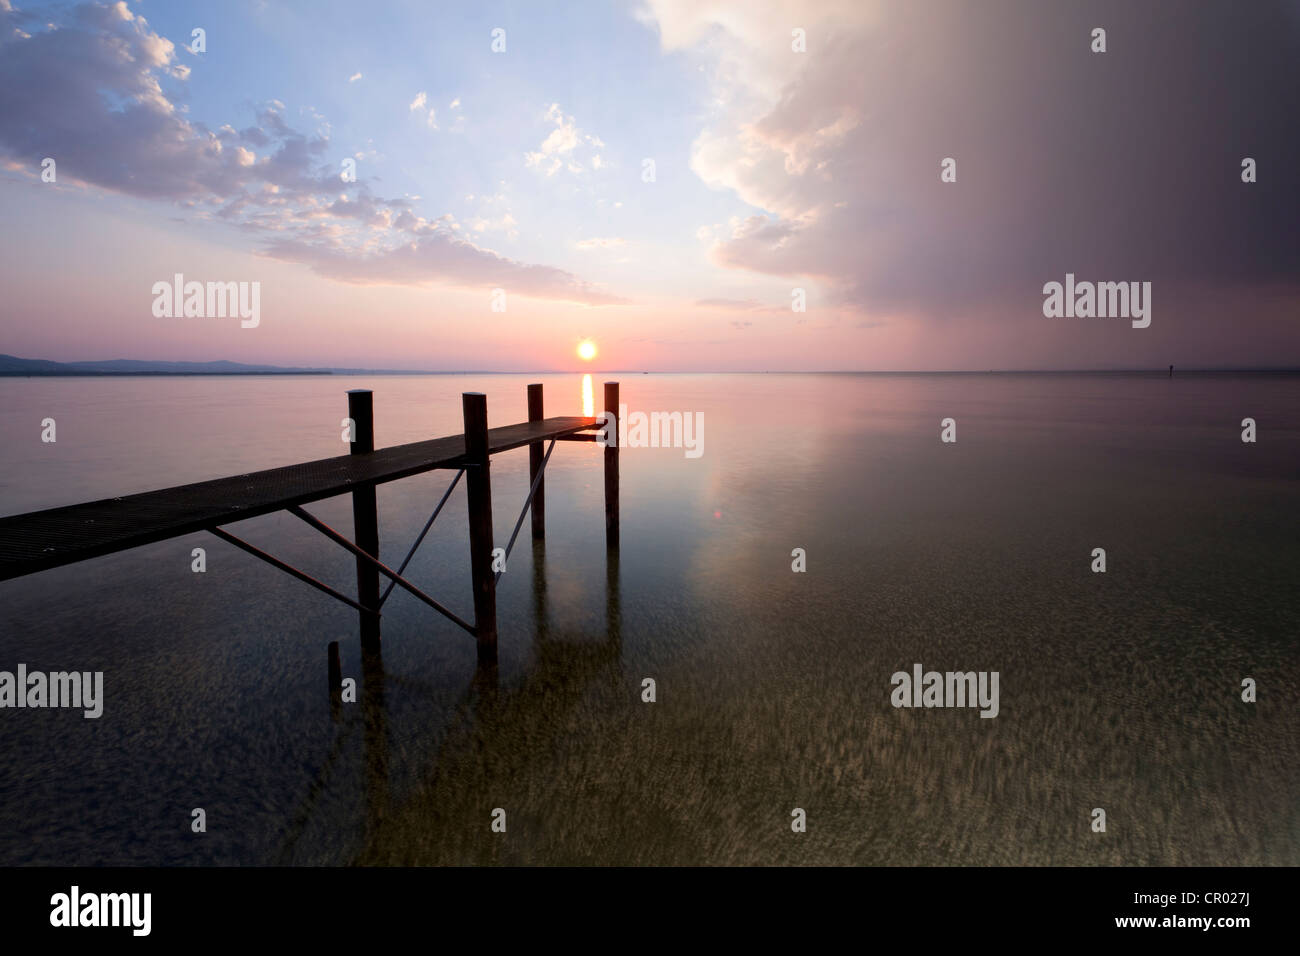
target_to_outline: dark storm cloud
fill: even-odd
[[[1295,165],[1300,155],[1300,17],[1296,3],[1127,2],[1053,3],[1001,0],[981,3],[916,2],[848,10],[810,30],[804,65],[761,116],[731,116],[697,143],[696,170],[771,213],[742,222],[714,254],[722,265],[781,275],[822,277],[845,302],[876,310],[906,310],[940,315],[961,304],[1032,303],[1043,283],[1073,271],[1082,278],[1156,281],[1165,295],[1170,284],[1300,285],[1300,207]],[[940,160],[957,160],[957,183],[940,183]],[[1242,157],[1258,161],[1258,183],[1241,182]],[[1091,52],[1091,30],[1106,29],[1107,53]]]

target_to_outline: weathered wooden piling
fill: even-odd
[[[493,532],[486,394],[467,392],[462,397],[464,427],[467,503],[470,545],[471,573],[475,618],[474,622],[479,662],[484,663],[495,662],[497,655],[496,578],[492,568]]]
[[[330,693],[334,694],[340,692],[342,688],[342,678],[341,669],[340,646],[338,641],[333,641],[328,643],[328,680]]]
[[[604,482],[606,537],[608,549],[617,549],[619,545],[619,449],[618,444],[619,382],[605,382],[604,387],[604,401],[608,431],[612,440],[607,439],[604,454]]]
[[[359,557],[356,561],[358,601],[366,610],[360,611],[360,630],[363,649],[376,650],[380,644],[379,604],[380,587],[379,572],[374,565]],[[376,490],[374,485],[364,485],[353,490],[352,495],[354,530],[354,542],[359,548],[377,559],[379,555],[378,524]],[[348,390],[348,416],[353,422],[353,440],[350,445],[350,455],[362,455],[374,453],[373,392],[366,389]]]
[[[530,486],[536,481],[536,490],[533,496],[531,508],[531,520],[532,538],[537,541],[545,538],[544,476],[538,480],[538,474],[541,470],[544,457],[543,443],[539,441],[529,445],[529,472]],[[539,383],[527,385],[528,422],[539,422],[544,420],[543,405],[543,386]]]

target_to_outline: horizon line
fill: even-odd
[[[593,369],[589,367],[537,369],[411,369],[355,368],[344,366],[287,366],[222,359],[200,361],[177,359],[98,359],[67,361],[22,358],[18,356],[0,355],[0,359],[13,359],[19,362],[62,366],[54,369],[0,368],[0,377],[56,377],[101,376],[278,375],[468,375],[581,374],[855,374],[1066,374],[1203,373],[1300,373],[1300,365],[1257,366],[1141,366],[1098,368],[991,368],[905,369],[719,369],[686,370],[629,368]],[[134,371],[87,367],[111,365],[115,363],[168,366],[237,366],[233,371],[194,369],[142,369]]]
[[[1167,367],[1037,369],[710,369],[702,370],[644,369],[530,369],[508,370],[474,369],[416,370],[327,368],[296,369],[287,367],[280,369],[222,371],[148,370],[126,371],[78,369],[40,371],[0,370],[0,378],[51,378],[74,377],[123,378],[132,377],[214,377],[283,376],[290,377],[333,376],[337,377],[375,375],[396,376],[445,375],[617,375],[764,375],[1032,375],[1171,374]],[[1245,367],[1190,367],[1173,370],[1178,374],[1300,374],[1300,367],[1289,366]]]

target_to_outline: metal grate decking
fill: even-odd
[[[464,467],[465,441],[463,434],[381,449],[362,455],[347,455],[155,491],[0,518],[0,580],[6,580],[242,520],[436,469]],[[488,429],[489,455],[564,436],[599,426],[598,418],[559,417]]]

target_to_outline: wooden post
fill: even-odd
[[[608,428],[613,440],[607,441],[604,452],[604,489],[607,549],[615,549],[619,548],[619,456],[618,439],[619,383],[607,381],[604,385],[604,401]]]
[[[339,642],[333,641],[328,643],[328,673],[329,689],[332,695],[342,690],[341,664]]]
[[[534,540],[542,540],[545,536],[544,476],[537,484],[531,507],[531,518],[532,536]],[[539,422],[544,419],[543,404],[543,386],[539,383],[527,385],[528,422]],[[530,487],[541,469],[544,456],[543,442],[536,442],[529,445],[529,469]]]
[[[332,723],[340,723],[342,716],[342,675],[339,642],[333,641],[328,644],[328,666],[329,710]],[[373,658],[379,656],[375,654],[369,654],[364,656]]]
[[[495,595],[495,575],[492,568],[493,532],[486,394],[469,392],[462,395],[465,445],[466,477],[471,569],[475,616],[475,632],[480,663],[493,663],[497,657],[497,629]]]
[[[380,643],[379,608],[380,583],[378,569],[357,557],[356,562],[358,593],[358,603],[369,610],[360,613],[361,642],[364,649],[370,650],[377,649]],[[356,488],[352,493],[354,529],[354,543],[362,550],[378,559],[379,551],[376,491],[373,485]],[[371,390],[355,389],[348,391],[348,417],[352,420],[354,430],[350,450],[351,455],[368,454],[374,451],[373,394]]]

